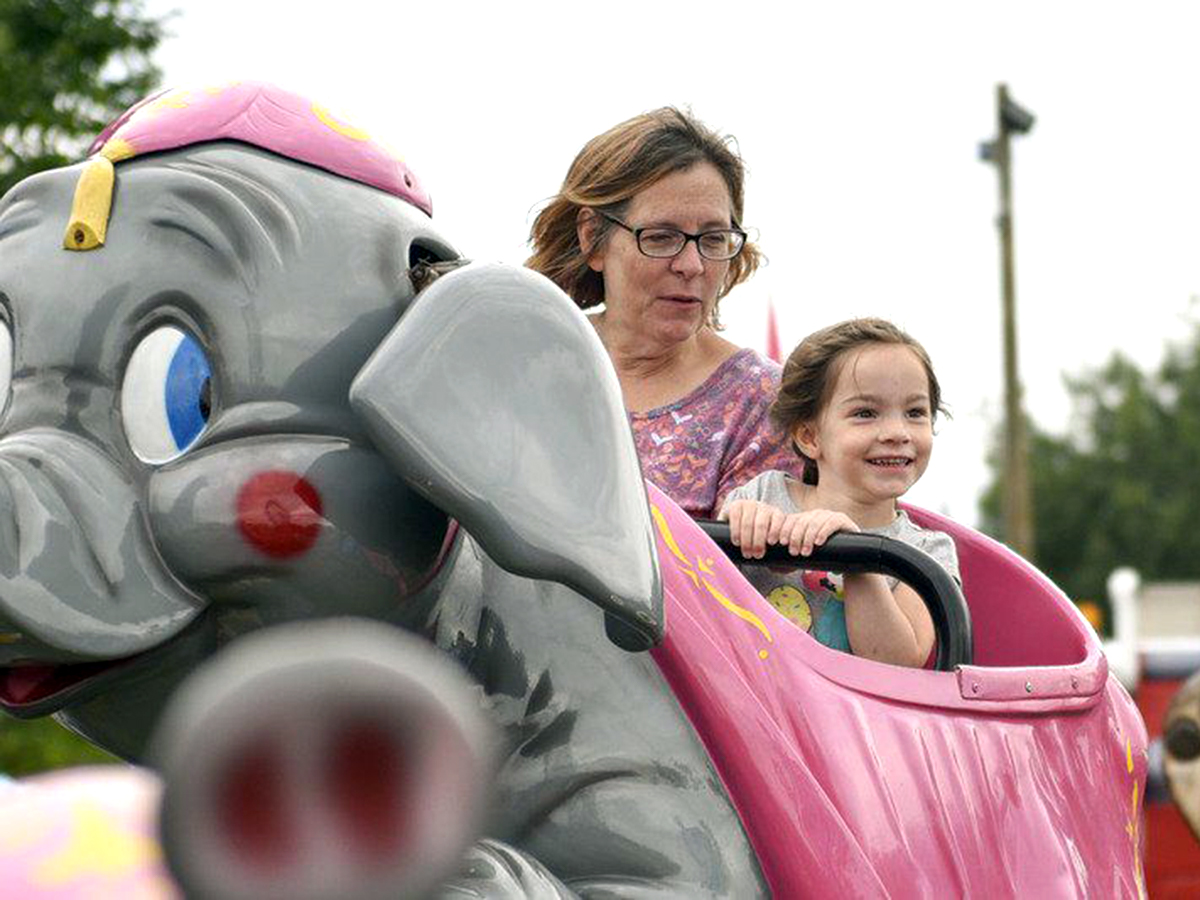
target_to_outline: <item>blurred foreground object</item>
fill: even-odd
[[[1167,712],[1163,734],[1164,754],[1164,766],[1171,794],[1196,838],[1200,841],[1200,673],[1193,675],[1175,695]]]
[[[417,898],[457,870],[463,851],[478,835],[491,776],[492,740],[478,708],[475,689],[456,666],[422,640],[385,625],[352,619],[272,628],[241,641],[197,673],[169,708],[156,741],[162,778],[138,767],[92,767],[38,776],[0,790],[0,897],[91,897],[168,898],[182,895],[164,866],[158,836],[184,895],[219,900]]]

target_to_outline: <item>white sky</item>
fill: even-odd
[[[1014,188],[1020,368],[1029,410],[1041,426],[1061,430],[1070,411],[1061,376],[1099,366],[1118,348],[1150,368],[1169,340],[1184,336],[1190,297],[1200,291],[1200,71],[1196,66],[1200,8],[1181,3],[912,2],[759,3],[560,2],[257,2],[149,0],[151,15],[178,9],[157,58],[169,85],[255,77],[307,94],[398,149],[431,190],[439,229],[468,257],[522,262],[533,208],[556,190],[572,157],[588,138],[634,113],[665,104],[688,105],[709,124],[736,135],[750,169],[745,224],[757,228],[771,264],[722,303],[730,339],[763,349],[767,299],[773,297],[786,350],[811,330],[849,316],[872,314],[894,319],[927,345],[955,417],[941,424],[930,470],[908,499],[974,524],[987,473],[983,456],[1002,409],[996,175],[976,156],[979,142],[993,135],[996,82],[1038,117],[1034,130],[1014,144]]]

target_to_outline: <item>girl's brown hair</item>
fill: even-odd
[[[850,351],[873,344],[900,345],[912,350],[924,369],[928,379],[931,416],[935,419],[939,412],[949,415],[942,402],[940,387],[930,358],[923,346],[906,332],[890,322],[877,318],[859,318],[842,322],[815,332],[807,337],[793,350],[784,366],[779,392],[769,411],[770,418],[777,428],[790,436],[802,424],[816,421],[829,402],[846,354]],[[816,462],[803,453],[793,439],[793,448],[804,463],[802,479],[805,484],[816,485],[818,481],[818,470]]]
[[[634,196],[667,175],[688,169],[699,163],[709,163],[717,169],[729,189],[733,224],[739,227],[743,211],[745,167],[730,138],[712,130],[690,114],[673,107],[665,107],[630,118],[589,141],[574,159],[559,192],[536,216],[529,239],[534,252],[525,264],[551,279],[584,310],[605,302],[602,276],[587,265],[591,254],[607,240],[614,227],[603,215],[594,215],[594,236],[586,253],[577,236],[580,213],[586,210],[622,218]],[[750,241],[732,261],[717,300],[751,276],[763,259],[760,250]],[[715,305],[710,325],[720,328]]]

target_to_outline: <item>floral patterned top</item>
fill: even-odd
[[[713,518],[727,493],[762,471],[780,469],[800,477],[801,461],[791,448],[790,440],[775,429],[766,413],[779,387],[781,367],[750,348],[741,349],[723,362],[704,383],[686,397],[662,407],[629,416],[644,476],[695,518]]]

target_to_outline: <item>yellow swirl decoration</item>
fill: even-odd
[[[682,551],[673,535],[666,519],[655,504],[651,504],[651,513],[660,534],[669,551],[678,559],[680,570],[698,586],[702,583],[706,590],[720,603],[723,608],[752,625],[764,636],[767,641],[773,643],[773,638],[766,626],[758,616],[726,597],[706,579],[699,577],[693,568],[690,560]],[[697,554],[696,565],[705,574],[715,574],[711,568],[712,559],[705,560]],[[766,659],[770,653],[764,648],[758,652],[759,659]]]
[[[656,505],[651,504],[651,512],[657,526],[663,539],[671,553],[681,561],[686,566],[690,567],[690,561],[683,553],[679,547],[674,537],[664,516]]]
[[[1126,767],[1128,772],[1134,779],[1132,789],[1131,809],[1130,817],[1125,828],[1131,840],[1134,859],[1134,876],[1140,900],[1146,900],[1147,896],[1140,856],[1138,852],[1139,836],[1138,826],[1139,796],[1138,784],[1134,770],[1134,765],[1131,740],[1126,737],[1125,746]]]
[[[760,618],[748,610],[741,607],[723,595],[705,579],[704,585],[712,596],[725,608],[735,615],[753,625],[769,641],[773,641],[772,636]]]
[[[183,109],[188,108],[189,104],[186,99],[188,91],[181,89],[177,89],[169,92],[150,104],[139,112],[155,113],[169,109]]]
[[[311,111],[324,125],[340,135],[352,140],[365,142],[370,140],[370,135],[366,132],[343,123],[332,116],[327,109],[313,102]]]

